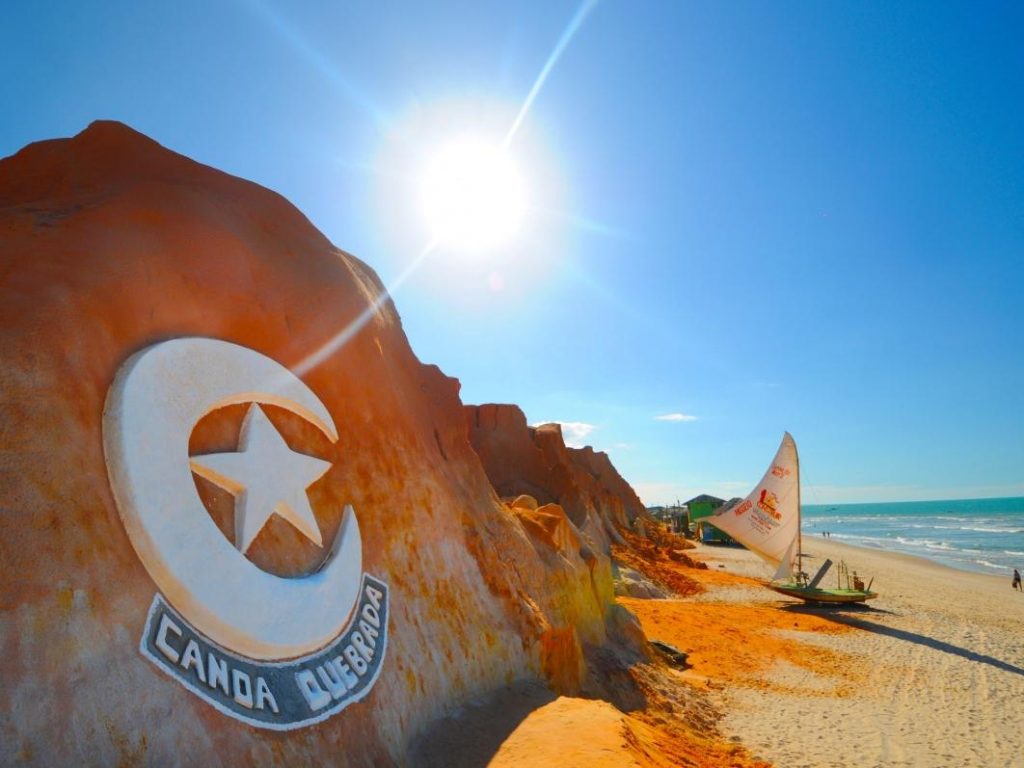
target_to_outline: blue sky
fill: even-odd
[[[96,118],[120,119],[179,152],[282,192],[337,244],[371,264],[388,284],[397,278],[429,239],[416,207],[414,176],[438,143],[463,134],[503,137],[573,17],[589,10],[546,78],[510,146],[529,192],[521,235],[500,248],[472,257],[436,250],[394,293],[405,327],[418,356],[462,380],[464,402],[518,402],[532,422],[563,420],[567,433],[608,453],[649,504],[708,492],[741,496],[756,482],[787,428],[800,444],[806,501],[825,503],[1024,494],[1024,44],[1024,7],[1010,3],[595,3],[293,3],[241,0],[235,2],[20,4],[3,9],[0,33],[0,155],[34,140],[71,135]]]

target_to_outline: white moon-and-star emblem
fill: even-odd
[[[317,545],[324,545],[305,490],[328,470],[330,463],[291,450],[260,408],[260,403],[282,407],[310,422],[334,442],[338,435],[330,414],[316,395],[288,369],[251,349],[215,339],[183,338],[156,344],[133,356],[122,366],[109,393],[104,415],[104,444],[111,484],[126,530],[145,567],[173,607],[206,636],[229,649],[256,660],[288,659],[320,649],[342,631],[359,597],[362,562],[360,530],[352,508],[346,506],[338,534],[320,570],[304,578],[283,578],[263,571],[243,555],[272,514],[279,514]],[[238,451],[188,458],[190,432],[203,416],[224,406],[252,402],[244,423]],[[193,470],[236,495],[234,546],[223,536],[201,502],[192,479]]]

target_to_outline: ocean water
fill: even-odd
[[[1024,497],[963,500],[829,505],[804,505],[803,510],[803,531],[816,535],[828,530],[836,541],[922,556],[936,562],[965,570],[1011,577],[1013,567],[1024,572]]]

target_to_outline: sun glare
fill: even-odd
[[[421,183],[421,204],[424,217],[435,239],[443,246],[463,251],[479,252],[505,244],[519,229],[525,208],[526,190],[519,172],[506,150],[475,139],[462,139],[443,147],[426,167]]]

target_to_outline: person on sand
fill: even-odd
[[[1024,591],[1024,587],[1022,585],[1021,575],[1017,569],[1015,568],[1013,572],[1013,577],[1012,584],[1014,589],[1017,590]]]

